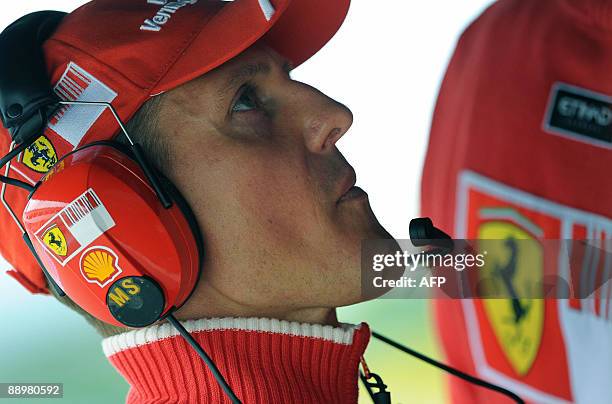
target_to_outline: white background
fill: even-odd
[[[397,238],[408,238],[408,226],[410,219],[418,214],[419,183],[432,111],[443,74],[459,34],[492,0],[435,0],[422,1],[398,0],[353,0],[349,16],[338,34],[325,48],[294,72],[294,78],[308,83],[348,106],[354,113],[354,126],[339,143],[340,149],[357,171],[358,184],[369,193],[372,206],[382,224]],[[108,402],[103,396],[110,386],[99,384],[111,371],[98,351],[92,353],[88,347],[98,343],[95,334],[86,328],[82,320],[47,297],[29,295],[9,277],[0,273],[0,310],[4,330],[0,334],[0,382],[12,375],[36,375],[40,378],[61,368],[62,381],[73,377],[81,383],[84,390],[97,391],[99,402]],[[372,302],[345,310],[344,321],[367,321],[391,335],[398,335],[405,340],[412,338],[417,346],[434,353],[427,304],[418,302],[387,302],[382,303]],[[26,13],[44,9],[71,10],[86,2],[74,0],[21,0],[1,3],[0,8],[0,28]],[[388,385],[401,386],[411,392],[403,396],[414,402],[432,402],[441,400],[443,393],[423,390],[417,380],[406,387],[406,379],[385,379]],[[401,324],[384,318],[396,318],[396,312],[412,320]],[[80,370],[84,362],[90,363],[88,377],[84,379]],[[92,368],[100,369],[101,375],[91,372]],[[383,308],[388,316],[379,315]],[[40,368],[34,372],[38,362]]]

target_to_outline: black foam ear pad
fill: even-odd
[[[199,260],[200,260],[200,268],[202,264],[204,251],[203,250],[203,236],[199,225],[197,219],[190,206],[177,187],[162,173],[156,170],[156,173],[159,177],[161,183],[173,201],[179,207],[186,219],[195,238],[197,244]]]
[[[186,219],[194,236],[197,247],[198,255],[198,267],[199,269],[197,277],[198,277],[194,287],[186,301],[194,293],[201,277],[204,258],[204,242],[203,235],[194,213],[190,206],[173,182],[160,172],[155,170],[161,183],[174,203],[178,206]]]

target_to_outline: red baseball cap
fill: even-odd
[[[111,102],[124,122],[129,120],[149,98],[177,87],[219,66],[261,40],[297,66],[312,56],[332,38],[346,17],[350,0],[237,0],[231,1],[209,0],[94,0],[67,15],[51,38],[44,43],[44,51],[48,70],[56,93],[65,100]],[[46,130],[12,165],[10,175],[34,184],[65,154],[84,144],[115,137],[119,128],[111,113],[101,107],[73,105],[63,108],[52,118]],[[21,234],[6,210],[0,208],[0,225],[4,231],[0,252],[13,268],[8,273],[33,293],[48,293],[44,276],[22,239]],[[6,188],[6,199],[20,217],[26,202],[26,192],[16,188]],[[1,128],[0,147],[7,152],[11,141],[8,132]]]

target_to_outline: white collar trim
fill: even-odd
[[[338,327],[302,323],[266,318],[213,318],[211,319],[204,319],[181,321],[184,327],[191,333],[222,330],[239,330],[282,334],[320,339],[343,345],[352,345],[354,331],[360,327],[358,325],[342,324]],[[170,324],[164,323],[150,326],[146,328],[130,331],[103,339],[102,344],[105,355],[109,357],[122,351],[166,339],[178,336],[178,331]]]

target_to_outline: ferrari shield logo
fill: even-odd
[[[529,223],[528,219],[522,216],[517,212],[507,208],[500,209],[485,209],[487,220],[481,224],[477,232],[481,250],[486,250],[489,257],[481,274],[487,274],[489,287],[495,288],[504,298],[483,299],[484,310],[499,344],[515,372],[523,377],[530,370],[540,348],[544,318],[544,300],[524,297],[542,296],[542,291],[534,288],[542,289],[543,267],[543,254],[541,244],[526,230],[515,224],[505,220],[509,216],[520,219],[518,223]],[[529,228],[536,227],[531,222]]]
[[[43,135],[37,139],[24,150],[23,154],[22,163],[29,168],[39,173],[46,173],[58,162],[56,151],[54,147],[47,137]]]
[[[548,279],[567,276],[566,259],[553,241],[586,238],[571,234],[573,230],[591,219],[592,215],[527,193],[466,169],[458,178],[456,237],[476,240],[478,252],[488,251],[484,269],[474,274],[478,286],[493,287],[495,298],[481,299],[463,299],[461,303],[466,322],[469,344],[477,373],[496,383],[536,402],[557,403],[573,402],[566,345],[568,335],[563,335],[561,326],[563,305],[556,299],[542,298],[547,292]],[[580,342],[586,337],[581,332]]]
[[[48,247],[57,255],[61,257],[66,257],[68,249],[66,238],[60,228],[56,226],[49,228],[43,235],[42,238],[44,244]]]

